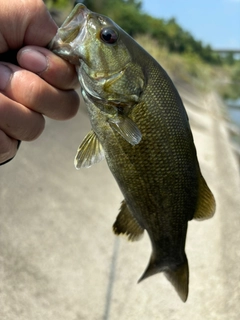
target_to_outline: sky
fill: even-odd
[[[240,49],[240,0],[142,0],[142,8],[144,12],[158,18],[168,19],[175,17],[177,22],[184,30],[188,31],[193,35],[195,39],[200,40],[205,44],[210,44],[213,49]]]

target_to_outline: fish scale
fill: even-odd
[[[184,303],[188,296],[189,269],[185,249],[185,244],[188,221],[194,218],[200,220],[212,217],[215,210],[215,200],[200,171],[193,139],[186,112],[180,97],[170,78],[161,66],[125,32],[109,18],[90,11],[83,4],[78,4],[60,28],[48,47],[65,59],[78,64],[77,69],[83,97],[87,107],[92,128],[79,147],[75,159],[75,165],[77,169],[89,167],[105,158],[112,173],[117,182],[124,197],[119,213],[113,226],[113,230],[117,235],[124,234],[132,241],[138,240],[146,229],[152,245],[152,252],[148,266],[139,281],[162,271],[175,288]]]

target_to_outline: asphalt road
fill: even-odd
[[[73,165],[73,159],[78,146],[89,129],[89,123],[86,113],[82,111],[72,120],[65,122],[47,120],[45,133],[36,141],[29,143],[23,143],[15,159],[0,169],[0,320],[121,320],[125,319],[170,320],[236,320],[240,318],[240,220],[239,169],[231,149],[220,107],[221,103],[214,94],[203,97],[191,93],[185,88],[180,88],[190,117],[202,171],[217,200],[217,211],[214,218],[203,222],[191,221],[189,225],[186,248],[190,269],[190,291],[188,300],[185,304],[181,302],[173,288],[161,273],[137,284],[148,262],[151,250],[147,233],[140,242],[130,243],[123,238],[114,237],[111,229],[119,208],[122,196],[104,161],[88,169],[76,171]]]

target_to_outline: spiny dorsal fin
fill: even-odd
[[[193,218],[197,220],[203,220],[211,218],[214,215],[216,206],[214,197],[212,193],[206,183],[200,172],[199,173],[199,193],[197,207]]]
[[[87,168],[93,165],[94,164],[99,162],[105,158],[104,153],[104,151],[101,144],[94,131],[92,129],[86,136],[81,144],[78,149],[74,160],[74,164],[77,170],[78,169],[83,168]]]
[[[136,124],[129,118],[125,116],[119,116],[121,115],[109,119],[109,123],[112,129],[119,133],[124,139],[132,145],[136,145],[141,141],[142,135]]]
[[[136,220],[132,215],[129,210],[125,201],[123,201],[121,205],[120,211],[115,222],[113,226],[113,230],[116,235],[118,235],[122,234],[127,236],[129,241],[135,241],[139,240],[142,236],[144,232],[144,229],[140,226]]]

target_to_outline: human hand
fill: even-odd
[[[29,141],[37,138],[43,131],[45,121],[43,115],[58,120],[62,120],[70,118],[75,115],[78,109],[79,102],[79,98],[77,94],[73,89],[78,86],[77,76],[74,67],[45,48],[57,31],[57,27],[48,12],[42,0],[22,0],[24,1],[14,0],[8,1],[0,0],[0,4],[1,8],[0,13],[0,60],[2,53],[7,53],[11,50],[19,49],[17,56],[18,65],[8,62],[0,62],[0,164],[13,157],[16,153],[19,140]]]

